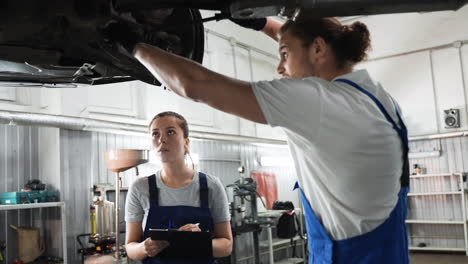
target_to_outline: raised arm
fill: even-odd
[[[187,59],[164,51],[156,47],[147,44],[139,43],[134,48],[134,56],[157,78],[168,88],[177,94],[183,97],[207,104],[219,110],[259,123],[266,123],[265,118],[256,99],[251,87],[250,83],[229,77],[212,71],[195,62]]]
[[[276,41],[278,41],[278,34],[280,30],[281,27],[284,23],[278,20],[273,17],[269,17],[265,18],[242,19],[231,19],[231,21],[242,27],[258,31],[261,31],[271,38]]]
[[[265,26],[261,31],[274,40],[278,42],[278,34],[282,25],[283,25],[283,22],[280,21],[272,18],[273,17],[268,17],[267,20],[267,22]]]

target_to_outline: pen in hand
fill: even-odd
[[[196,223],[194,224],[198,229],[200,224],[200,223]],[[194,232],[193,228],[191,231]]]
[[[179,228],[179,230],[183,231],[187,231],[198,232],[202,230],[199,227],[200,223],[196,223],[194,224],[187,224]]]

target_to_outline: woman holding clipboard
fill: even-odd
[[[166,241],[150,239],[149,229],[177,229],[184,231],[212,232],[212,256],[196,261],[196,263],[214,263],[213,257],[222,257],[230,255],[232,250],[232,238],[228,200],[223,186],[218,178],[196,171],[185,164],[185,157],[190,155],[190,145],[188,125],[184,117],[174,112],[162,112],[155,116],[149,126],[153,147],[157,152],[162,164],[162,169],[149,177],[143,177],[135,181],[130,187],[127,195],[125,212],[126,228],[126,250],[129,258],[136,260],[141,260],[145,263],[195,263],[193,259],[176,259],[172,256],[166,256],[163,251],[171,245]]]

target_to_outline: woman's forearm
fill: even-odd
[[[223,257],[228,256],[231,254],[232,250],[232,244],[231,240],[224,238],[216,238],[212,240],[213,252],[213,256],[216,257]],[[146,258],[147,256],[144,252],[144,250],[143,243],[139,243],[133,242],[126,245],[126,251],[129,258],[135,260],[142,260]]]
[[[213,256],[216,257],[223,257],[228,256],[231,254],[232,250],[232,241],[226,238],[216,238],[212,240],[213,252]]]
[[[142,260],[146,258],[147,257],[145,253],[143,243],[131,242],[126,245],[126,251],[129,258],[135,260]]]

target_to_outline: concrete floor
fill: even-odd
[[[429,253],[411,252],[410,257],[411,261],[411,264],[468,264],[468,256],[467,256],[463,253]]]

